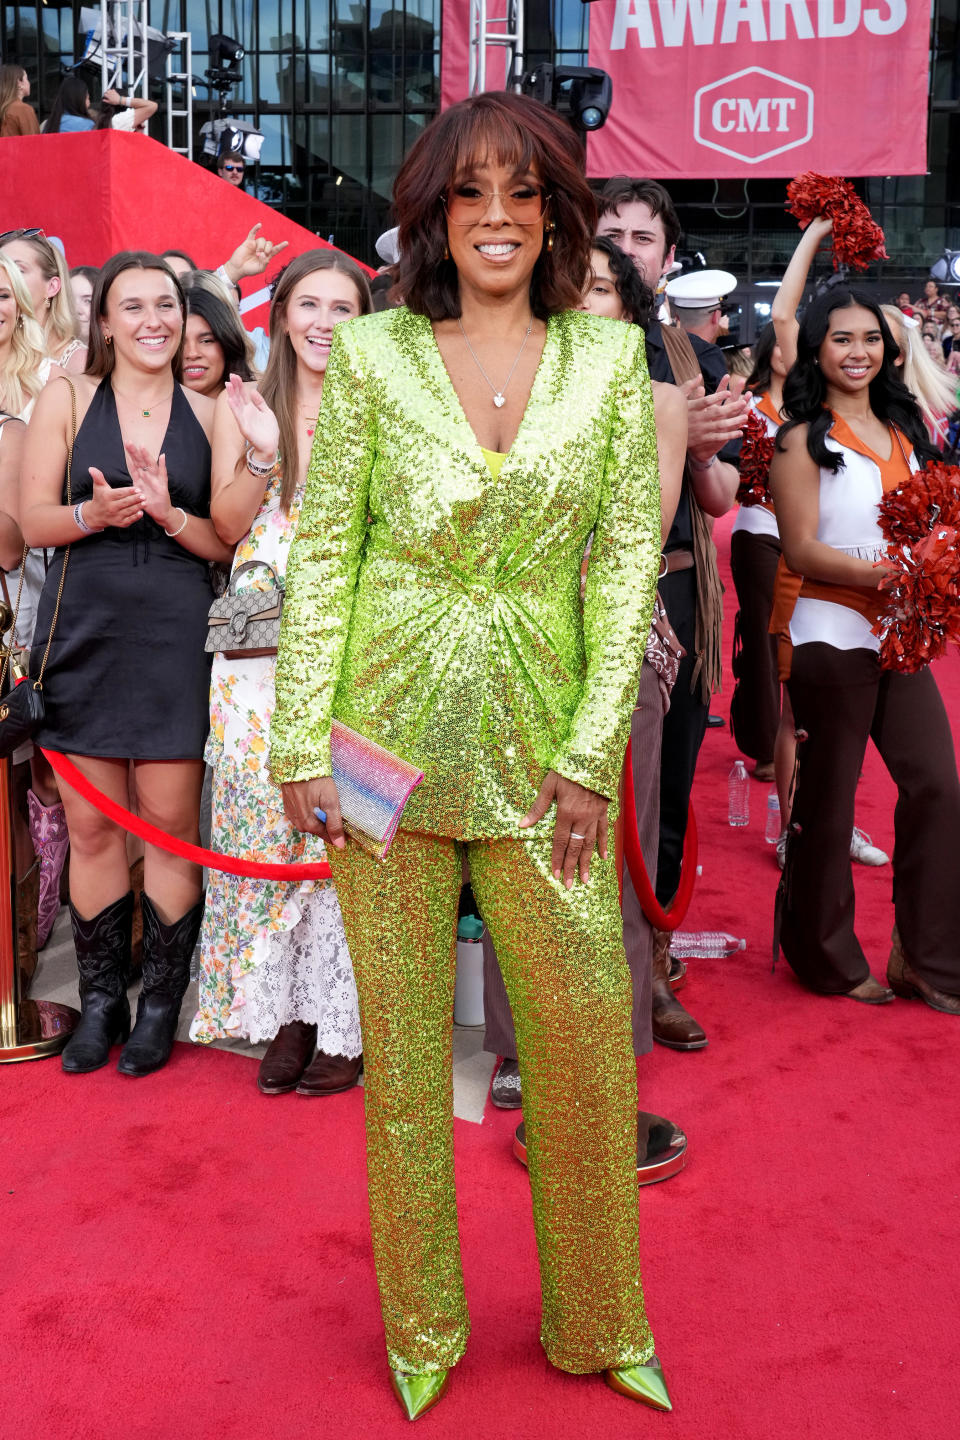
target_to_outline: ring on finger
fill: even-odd
[[[586,839],[585,835],[570,831],[570,839],[581,840],[581,841]]]

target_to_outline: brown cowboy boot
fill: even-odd
[[[902,998],[918,998],[930,1007],[943,1013],[960,1015],[960,997],[940,991],[921,978],[913,969],[903,949],[898,929],[895,925],[892,934],[892,946],[887,968],[887,981],[895,995]]]
[[[693,1050],[703,1048],[708,1044],[705,1033],[676,997],[670,985],[670,932],[653,930],[652,995],[652,1038],[659,1043],[678,1050]]]

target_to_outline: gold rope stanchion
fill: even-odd
[[[21,936],[17,922],[17,872],[14,827],[17,817],[12,785],[13,765],[4,758],[0,763],[0,1064],[45,1058],[56,1055],[63,1049],[80,1018],[77,1009],[48,1001],[36,1001],[23,994],[28,957],[19,955]]]

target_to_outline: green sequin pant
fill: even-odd
[[[590,884],[567,891],[550,873],[551,835],[469,842],[401,830],[383,863],[353,844],[330,855],[359,995],[363,1040],[369,1195],[374,1250],[390,1367],[413,1373],[451,1367],[464,1354],[469,1326],[460,1259],[453,1163],[452,1044],[456,917],[464,853],[469,859],[473,889],[495,945],[515,1021],[543,1302],[541,1336],[549,1361],[566,1372],[584,1373],[643,1363],[655,1350],[644,1308],[638,1251],[639,1205],[636,1171],[636,1073],[630,1029],[631,987],[624,952],[614,863],[593,858]]]

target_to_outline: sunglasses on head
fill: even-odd
[[[27,240],[38,237],[46,239],[44,229],[39,228],[15,229],[0,233],[0,246],[14,240]]]

